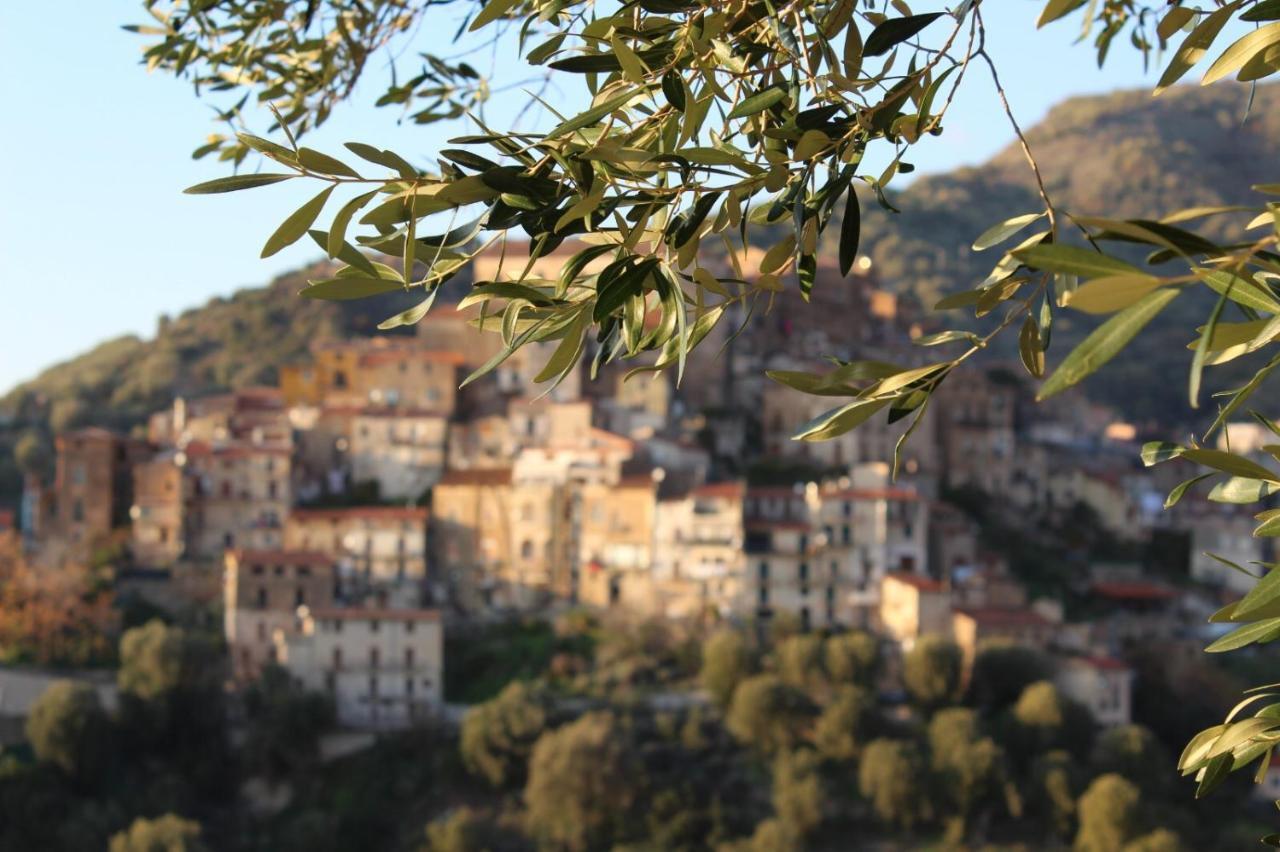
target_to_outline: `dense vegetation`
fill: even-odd
[[[1266,810],[1240,796],[1225,829],[1222,810],[1185,802],[1187,790],[1166,771],[1179,738],[1217,712],[1203,700],[1205,662],[1187,658],[1203,674],[1165,681],[1144,672],[1136,724],[1099,731],[1086,712],[1054,687],[1052,662],[1035,650],[998,641],[981,646],[970,683],[963,682],[958,649],[941,638],[924,641],[899,661],[868,633],[801,634],[783,619],[765,632],[716,627],[704,632],[651,623],[603,623],[574,611],[547,625],[498,625],[470,637],[486,649],[469,672],[486,683],[523,674],[471,709],[458,730],[442,723],[388,736],[352,755],[324,760],[320,743],[333,721],[325,698],[305,695],[276,669],[234,704],[216,687],[216,649],[198,634],[153,622],[126,632],[120,643],[122,706],[108,713],[88,687],[57,684],[40,700],[27,725],[29,745],[0,753],[0,849],[117,849],[342,850],[356,848],[458,852],[547,849],[708,850],[739,852],[865,848],[1074,848],[1099,852],[1236,848],[1252,839]]]

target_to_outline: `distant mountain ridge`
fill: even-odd
[[[413,302],[399,293],[373,300],[335,303],[298,299],[297,292],[321,264],[281,276],[265,287],[244,289],[160,322],[152,340],[124,336],[101,344],[82,355],[52,367],[0,398],[0,503],[12,503],[20,487],[20,464],[33,465],[31,445],[60,430],[90,423],[127,431],[179,393],[193,396],[273,381],[279,365],[301,358],[315,340],[374,332],[377,323]],[[1243,203],[1252,200],[1249,185],[1274,178],[1280,150],[1280,86],[1259,87],[1247,121],[1241,126],[1249,96],[1246,86],[1180,87],[1154,99],[1146,90],[1070,99],[1055,107],[1027,134],[1055,203],[1075,213],[1146,216],[1194,205]],[[1032,176],[1017,147],[1012,145],[984,165],[923,178],[891,197],[899,215],[864,204],[862,250],[871,256],[878,279],[891,290],[916,296],[928,308],[943,293],[974,285],[997,259],[997,252],[975,253],[968,248],[976,235],[995,222],[1015,214],[1040,209]],[[1127,388],[1122,401],[1139,412],[1164,412],[1182,392],[1170,382],[1156,382],[1148,398]],[[1150,371],[1153,354],[1168,362],[1168,347],[1158,344],[1126,362]],[[1107,384],[1089,390],[1107,397]],[[1072,320],[1064,314],[1064,329],[1069,334]]]

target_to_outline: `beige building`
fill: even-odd
[[[227,550],[224,567],[224,630],[235,677],[240,680],[255,678],[267,663],[276,661],[277,649],[274,637],[278,631],[290,636],[299,629],[297,610],[303,606],[327,608],[332,606],[336,595],[337,573],[331,557],[319,552],[295,550],[237,550]]]
[[[396,598],[406,603],[418,603],[427,577],[427,533],[429,513],[425,508],[385,506],[363,506],[338,508],[298,508],[291,511],[284,524],[283,541],[286,548],[322,552],[335,561],[342,575],[361,588],[400,591]]]
[[[745,484],[734,481],[702,485],[683,495],[659,500],[656,506],[653,567],[657,612],[668,617],[687,618],[714,612],[724,616],[734,611],[742,596],[742,575],[745,566],[743,512]]]
[[[188,400],[182,397],[175,398],[171,407],[151,415],[148,424],[148,439],[155,445],[180,448],[191,442],[218,444],[240,442],[260,445],[289,446],[291,442],[291,428],[283,396],[278,389],[269,387],[253,387],[222,394]]]
[[[192,441],[175,458],[176,463],[186,467],[193,478],[193,496],[189,503],[188,540],[186,555],[196,559],[220,559],[226,549],[238,547],[272,549],[281,547],[281,528],[291,506],[291,454],[288,448],[247,444],[211,445]]]
[[[276,647],[281,662],[308,690],[328,692],[333,698],[339,723],[349,727],[379,730],[402,729],[430,719],[442,710],[444,665],[443,626],[438,611],[418,609],[331,608],[300,609],[301,629],[295,636],[281,631],[276,634]]]
[[[455,408],[458,371],[465,359],[457,352],[433,349],[419,340],[384,336],[322,343],[314,346],[310,363],[282,367],[280,377],[282,397],[290,405],[367,405],[408,408],[450,414]]]
[[[886,574],[881,583],[879,610],[880,627],[884,633],[908,650],[921,637],[927,635],[951,636],[952,632],[950,598],[947,588],[940,582],[921,574],[897,572]]]
[[[349,461],[352,478],[356,482],[376,482],[382,499],[417,499],[437,482],[445,469],[448,426],[447,417],[430,411],[401,408],[366,408],[354,417],[351,426]]]
[[[104,429],[90,428],[59,435],[56,440],[56,464],[54,485],[52,490],[54,505],[52,532],[74,548],[90,546],[95,540],[128,523],[133,491],[132,466],[150,456],[151,450],[146,443],[118,436]]]
[[[1021,390],[1019,384],[1001,371],[982,372],[974,370],[955,371],[940,388],[937,404],[930,407],[938,412],[937,439],[941,449],[941,470],[949,487],[973,485],[993,494],[1007,494],[1013,483],[1017,466],[1014,457],[1016,447],[1015,432],[1017,403]]]
[[[889,425],[885,416],[874,417],[853,430],[830,440],[811,442],[793,440],[792,436],[806,423],[843,403],[841,399],[804,393],[769,380],[762,386],[761,419],[765,453],[776,457],[801,459],[830,468],[846,468],[862,463],[891,462],[896,444],[913,421],[909,416]],[[901,470],[907,475],[914,475],[934,470],[934,422],[936,406],[930,406],[904,450]],[[799,368],[814,372],[809,364]]]
[[[556,577],[555,590],[558,596],[598,607],[612,607],[632,603],[623,599],[623,588],[628,585],[650,587],[652,581],[657,481],[648,475],[621,478],[617,483],[584,482],[571,489],[570,516],[576,527],[571,531],[569,569],[566,574]],[[632,592],[632,600],[641,597],[640,592]]]
[[[130,511],[132,526],[132,552],[135,560],[146,567],[170,567],[184,556],[188,539],[188,507],[194,496],[194,481],[177,461],[179,455],[173,451],[166,451],[133,466],[133,505]]]

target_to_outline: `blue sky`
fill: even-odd
[[[183,196],[182,187],[228,173],[224,164],[190,160],[190,152],[212,129],[210,104],[197,100],[187,85],[162,75],[149,75],[138,63],[142,40],[118,28],[144,19],[139,3],[60,1],[0,4],[0,89],[5,127],[0,135],[0,257],[3,261],[3,305],[0,309],[0,393],[52,364],[125,332],[151,336],[161,313],[173,314],[268,279],[317,255],[312,246],[298,244],[265,261],[258,258],[262,242],[284,216],[316,190],[291,184],[219,196]],[[1135,54],[1118,44],[1106,70],[1097,70],[1090,45],[1073,45],[1074,23],[1032,30],[1043,0],[1005,0],[987,9],[988,49],[996,59],[1013,108],[1025,127],[1066,96],[1151,84]],[[923,174],[981,162],[1008,143],[1012,136],[981,68],[974,68],[950,115],[945,135],[921,146],[912,158]],[[337,114],[309,144],[335,152],[347,140],[373,142],[425,161],[450,133],[396,125],[397,112],[353,104]],[[487,116],[498,126],[524,99],[513,92],[492,102]],[[520,65],[502,76],[524,76]]]

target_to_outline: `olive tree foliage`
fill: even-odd
[[[914,701],[924,709],[931,710],[952,702],[959,696],[963,673],[963,658],[961,650],[954,642],[937,635],[926,635],[918,640],[904,656],[902,664],[902,674],[904,685]]]
[[[866,749],[860,762],[858,784],[860,793],[867,798],[875,814],[882,822],[909,830],[916,824],[930,816],[929,800],[925,788],[925,763],[919,747],[913,742],[905,740],[879,739],[871,742]]]
[[[482,251],[526,237],[536,258],[577,237],[580,244],[555,279],[538,277],[518,251],[493,279],[476,281],[463,304],[483,306],[505,345],[480,374],[534,340],[558,343],[538,379],[558,383],[588,351],[594,365],[649,354],[645,369],[683,369],[686,357],[735,306],[752,311],[789,286],[807,295],[815,283],[818,252],[833,249],[846,275],[858,253],[861,194],[890,208],[885,190],[911,167],[912,146],[944,131],[956,92],[983,77],[992,82],[1040,191],[1041,209],[1014,212],[975,238],[974,250],[994,250],[992,272],[973,288],[945,297],[937,309],[970,311],[989,327],[950,330],[916,341],[944,354],[921,366],[841,361],[826,373],[774,372],[773,380],[839,401],[793,436],[806,442],[834,437],[877,415],[918,423],[934,393],[960,365],[1014,327],[1024,365],[1046,399],[1074,386],[1104,365],[1186,291],[1209,292],[1215,302],[1193,339],[1187,402],[1197,409],[1205,370],[1242,357],[1258,362],[1253,379],[1219,396],[1198,439],[1148,445],[1143,459],[1204,469],[1170,494],[1169,503],[1211,478],[1210,500],[1255,503],[1280,488],[1277,467],[1203,446],[1231,416],[1250,414],[1280,436],[1280,427],[1249,401],[1280,364],[1280,253],[1280,183],[1261,185],[1251,206],[1168,211],[1152,219],[1114,219],[1104,211],[1066,211],[1046,192],[1034,155],[1005,100],[997,66],[986,50],[986,22],[1001,6],[976,0],[912,10],[900,0],[632,0],[600,6],[583,0],[282,0],[144,0],[145,64],[180,76],[217,103],[221,127],[195,154],[219,157],[239,172],[189,189],[218,194],[296,180],[315,185],[317,195],[284,218],[262,247],[265,257],[309,235],[342,268],[303,290],[307,298],[352,299],[405,288],[421,294],[420,304],[383,322],[385,328],[415,323],[429,311],[439,287]],[[1156,96],[1200,66],[1202,83],[1263,80],[1280,69],[1280,6],[1269,0],[1046,0],[1038,26],[1063,20],[1062,37],[1091,40],[1100,64],[1121,43],[1162,64]],[[397,106],[416,124],[458,120],[462,132],[430,162],[361,141],[348,143],[342,159],[303,144],[370,72],[387,76],[379,104]],[[1280,722],[1270,699],[1254,697],[1192,740],[1179,763],[1206,794],[1232,770],[1267,764]],[[1267,564],[1255,590],[1214,617],[1237,628],[1209,647],[1213,653],[1280,639],[1280,571]],[[490,125],[479,114],[496,87],[526,82],[531,73],[559,90],[567,115],[542,102],[535,129]],[[1049,371],[1052,321],[1064,309],[1106,319]],[[1280,535],[1280,509],[1260,513],[1258,536]],[[502,68],[479,69],[462,58],[502,57]],[[713,245],[728,261],[705,262]]]
[[[208,848],[201,840],[202,829],[199,823],[171,814],[166,814],[155,819],[138,818],[127,828],[110,837],[109,852],[203,852]]]
[[[90,685],[64,680],[52,683],[34,703],[25,723],[25,733],[38,759],[54,764],[72,777],[83,778],[100,769],[103,741],[109,734],[109,721],[95,689]]]
[[[495,787],[513,786],[523,783],[529,758],[535,743],[548,726],[548,707],[544,696],[524,683],[517,681],[510,684],[492,699],[471,709],[464,718],[460,734],[460,751],[467,769],[484,778]]]

